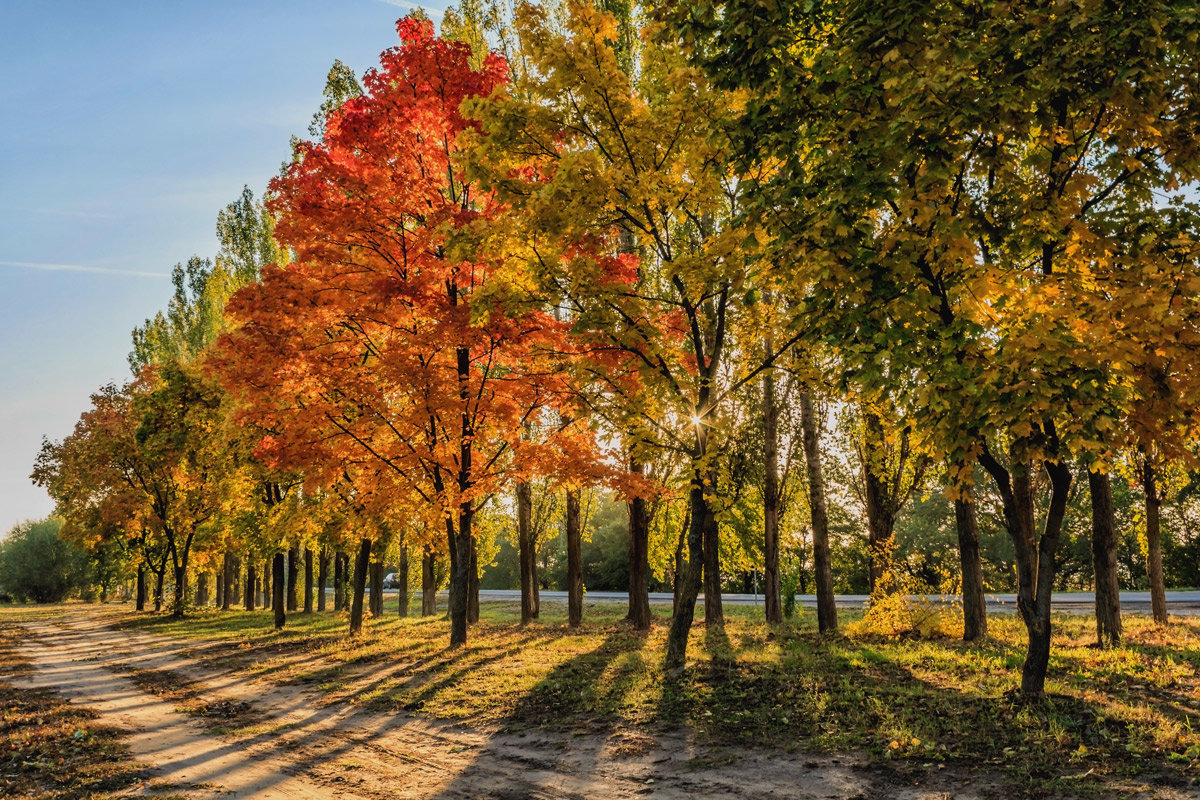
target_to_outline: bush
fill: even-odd
[[[87,560],[85,552],[60,537],[60,522],[54,518],[40,521],[21,523],[14,527],[0,544],[0,589],[20,601],[31,600],[38,603],[58,602],[87,582]]]

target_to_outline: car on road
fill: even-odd
[[[387,589],[397,589],[400,585],[399,578],[397,573],[388,573],[384,578],[382,582],[382,588]]]

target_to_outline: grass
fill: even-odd
[[[214,667],[235,667],[273,682],[304,684],[321,690],[314,702],[355,704],[368,711],[413,713],[512,730],[535,726],[582,732],[617,732],[632,742],[663,728],[685,726],[709,744],[823,752],[857,751],[900,769],[942,763],[969,772],[980,769],[1030,793],[1052,796],[1113,791],[1113,786],[1161,784],[1193,791],[1200,778],[1200,620],[1177,619],[1165,630],[1144,617],[1126,616],[1126,644],[1113,650],[1095,650],[1092,619],[1057,615],[1046,697],[1032,702],[1015,693],[1024,652],[1024,629],[1016,617],[993,616],[988,641],[968,645],[954,639],[883,636],[866,633],[866,626],[843,625],[856,633],[822,638],[810,614],[776,627],[761,622],[757,608],[729,607],[724,629],[693,628],[688,669],[674,678],[661,669],[667,622],[661,611],[651,632],[641,636],[622,622],[623,607],[591,605],[580,630],[567,629],[563,608],[546,604],[540,622],[520,628],[516,603],[486,603],[466,646],[450,651],[448,622],[441,618],[369,619],[361,636],[349,639],[340,615],[290,615],[284,632],[273,632],[269,612],[199,612],[182,622],[163,616],[121,612],[113,618],[122,626],[193,641],[192,656]]]

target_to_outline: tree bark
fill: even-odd
[[[216,572],[216,582],[215,605],[222,610],[228,610],[225,606],[224,600],[225,596],[226,577],[228,573],[228,554],[225,554],[224,560],[221,569]]]
[[[450,566],[449,612],[451,624],[451,648],[466,644],[467,638],[470,572],[472,565],[472,525],[474,510],[471,502],[461,504],[456,527],[454,518],[446,518]]]
[[[383,616],[383,572],[384,566],[381,560],[370,564],[370,611],[373,617],[377,618]],[[382,552],[378,554],[382,558]]]
[[[343,566],[343,554],[339,551],[335,551],[334,556],[334,611],[336,612],[344,610],[344,588],[345,578]]]
[[[779,520],[781,500],[779,482],[778,431],[778,408],[775,396],[774,370],[766,369],[763,375],[764,451],[764,607],[766,622],[771,623],[783,623],[781,579],[779,561]],[[774,352],[773,337],[767,336],[765,348],[768,357]]]
[[[208,603],[208,575],[207,571],[202,571],[197,578],[196,603],[196,607],[205,607]]]
[[[275,629],[282,630],[286,621],[285,583],[286,579],[285,573],[286,569],[284,552],[278,552],[273,556],[271,573],[272,605]]]
[[[823,469],[820,458],[819,429],[811,393],[806,388],[800,394],[802,436],[806,465],[813,536],[813,551],[817,604],[818,629],[822,633],[831,633],[837,630],[838,622],[833,587],[831,555]]]
[[[470,560],[467,577],[468,583],[468,623],[473,624],[478,622],[480,614],[479,597],[479,577],[477,543],[473,534],[470,539]]]
[[[304,548],[304,570],[305,574],[304,595],[304,613],[312,613],[314,608],[314,584],[315,580],[313,558],[313,551],[309,548]]]
[[[568,490],[566,494],[565,525],[566,533],[567,563],[568,627],[577,627],[582,623],[584,590],[582,572],[582,558],[580,494],[579,490]]]
[[[683,577],[686,571],[685,548],[687,541],[691,517],[689,508],[685,515],[676,546],[673,558],[672,591],[672,618],[678,612],[683,583]]]
[[[156,572],[156,582],[154,596],[154,608],[155,612],[161,612],[164,602],[164,584],[166,567],[165,564]]]
[[[1120,644],[1122,631],[1117,564],[1117,541],[1109,475],[1089,470],[1088,475],[1092,515],[1092,556],[1094,571],[1097,642],[1100,647],[1114,647]]]
[[[696,601],[700,591],[704,567],[703,549],[707,519],[713,515],[705,496],[705,484],[701,465],[694,462],[689,494],[688,560],[680,581],[678,600],[668,636],[665,666],[667,670],[681,669],[686,663],[687,642],[694,617]]]
[[[432,549],[428,544],[423,547],[422,564],[422,606],[421,613],[423,617],[436,615],[436,591],[434,571],[434,558]]]
[[[327,600],[326,599],[326,593],[328,582],[328,571],[330,558],[328,548],[322,545],[318,559],[317,600],[317,611],[322,612],[326,611]]]
[[[187,558],[185,552],[179,564],[174,567],[174,576],[175,580],[172,616],[178,619],[184,617],[187,607]]]
[[[287,611],[292,612],[298,611],[299,605],[298,595],[299,585],[299,552],[297,547],[290,547],[287,552]]]
[[[1153,620],[1164,625],[1168,623],[1163,570],[1161,538],[1161,499],[1158,492],[1156,466],[1152,455],[1146,454],[1143,460],[1143,485],[1145,496],[1145,511],[1148,548],[1147,571],[1151,597]]]
[[[973,487],[963,489],[963,495],[954,501],[956,526],[960,553],[964,618],[963,641],[977,641],[987,636],[987,619],[980,553],[979,535]]]
[[[255,562],[251,559],[247,559],[246,564],[246,578],[244,596],[244,606],[246,611],[253,611],[256,605],[255,600],[255,586],[257,578]]]
[[[398,613],[401,618],[405,618],[409,616],[410,595],[409,594],[409,547],[405,544],[400,547],[400,559],[398,575],[399,579],[398,606]]]
[[[1022,668],[1021,692],[1033,696],[1043,694],[1049,659],[1051,636],[1050,604],[1054,578],[1054,559],[1065,513],[1072,476],[1069,467],[1059,462],[1047,461],[1042,463],[1050,478],[1050,500],[1042,533],[1039,539],[1035,527],[1035,495],[1028,463],[1011,472],[1002,465],[985,449],[978,459],[993,478],[1002,499],[1006,527],[1014,543],[1018,580],[1018,610],[1027,629],[1027,653]]]
[[[355,566],[351,596],[350,633],[355,636],[362,630],[364,594],[370,558],[371,540],[365,538],[361,540],[360,547]]]
[[[894,566],[893,561],[895,515],[890,500],[886,476],[881,461],[886,444],[882,421],[879,416],[865,409],[863,413],[865,431],[862,461],[865,505],[868,520],[869,586],[872,596]],[[896,588],[890,584],[883,588],[890,593]]]
[[[135,607],[136,611],[145,611],[147,597],[146,576],[146,570],[144,565],[139,563],[137,573],[136,584]]]
[[[536,553],[532,535],[532,493],[530,483],[523,481],[516,484],[515,492],[516,496],[518,537],[518,554],[520,573],[521,611],[521,625],[526,625],[536,618],[536,611],[534,602]]]
[[[644,498],[635,497],[628,502],[629,530],[629,545],[628,549],[629,575],[628,618],[635,630],[644,631],[649,630],[651,623],[649,599],[649,570],[648,557],[649,535],[649,515],[647,503]],[[644,464],[635,456],[630,457],[630,471],[636,475],[644,474]]]
[[[704,563],[703,570],[705,621],[705,627],[724,626],[723,612],[720,561],[718,534],[719,530],[715,514],[711,507],[704,519],[703,538],[702,542]],[[712,472],[709,477],[709,487],[716,487],[716,475]]]
[[[274,584],[273,577],[273,561],[274,557],[265,560],[263,572],[263,583],[264,609],[273,609],[274,605],[274,601],[273,588]]]

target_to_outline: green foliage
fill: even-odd
[[[319,109],[314,115],[308,129],[310,135],[317,140],[323,139],[327,122],[331,114],[342,106],[348,100],[362,95],[363,91],[352,69],[343,63],[340,59],[336,59],[329,70],[323,93],[323,100]]]
[[[24,522],[13,527],[0,545],[0,590],[21,601],[30,600],[37,603],[52,603],[61,601],[72,593],[86,586],[88,576],[86,552],[60,537],[61,522],[51,517],[45,520]]]

